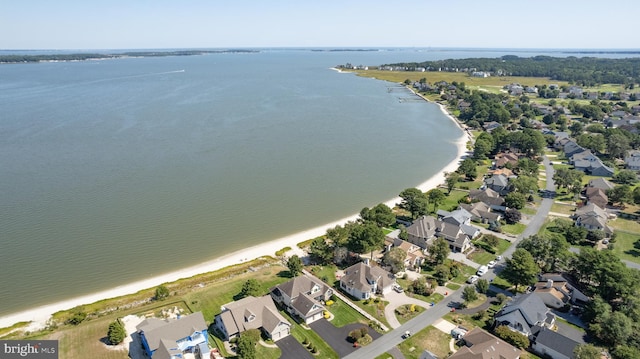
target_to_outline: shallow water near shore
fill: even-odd
[[[456,156],[456,142],[462,131],[433,104],[416,100],[415,95],[397,85],[334,71],[329,67],[343,63],[370,64],[452,57],[450,53],[430,54],[412,50],[389,52],[323,52],[274,50],[257,53],[216,54],[184,57],[138,58],[97,61],[0,65],[0,169],[0,253],[0,316],[101,290],[197,264],[237,250],[334,221],[394,197],[404,188],[416,186],[440,170]]]

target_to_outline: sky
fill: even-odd
[[[120,0],[0,0],[0,49],[130,49],[197,48],[288,47],[422,47],[636,49],[640,48],[640,31],[636,24],[640,8],[640,0],[597,1],[591,0],[413,0],[393,1],[369,0],[365,1],[345,0]]]

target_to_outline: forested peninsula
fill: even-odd
[[[51,54],[29,55],[25,54],[13,55],[0,55],[0,64],[5,63],[33,63],[59,61],[79,61],[105,59],[114,59],[130,57],[155,57],[178,56],[189,56],[202,55],[216,53],[249,53],[258,52],[257,50],[234,49],[230,50],[190,50],[168,51],[140,51],[116,53],[86,53],[64,54]]]
[[[546,77],[552,80],[564,81],[585,86],[592,86],[605,83],[631,84],[640,82],[640,58],[629,58],[615,59],[588,57],[552,57],[548,56],[520,57],[512,55],[508,55],[497,58],[482,58],[450,59],[434,61],[389,64],[381,65],[380,69],[387,69],[412,71],[479,72],[485,72],[500,76]]]

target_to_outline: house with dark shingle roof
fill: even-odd
[[[491,334],[477,327],[466,333],[462,340],[466,344],[448,358],[450,359],[519,359],[522,351]]]
[[[626,167],[627,169],[635,171],[639,171],[640,169],[640,151],[635,150],[633,151],[629,151],[629,152],[625,157],[624,162],[625,160]]]
[[[604,190],[605,191],[615,188],[613,184],[607,180],[603,178],[597,178],[589,181],[587,186],[590,187],[599,188]]]
[[[555,323],[555,315],[547,308],[542,299],[533,293],[529,293],[518,296],[515,300],[508,303],[498,312],[494,315],[495,321],[497,326],[501,325],[505,325],[512,330],[528,336],[532,334],[534,326],[538,325],[551,328]]]
[[[290,334],[291,324],[280,314],[269,294],[261,297],[257,297],[249,296],[234,302],[228,303],[222,306],[222,312],[215,317],[214,324],[221,332],[224,336],[225,340],[238,336],[247,330],[254,329],[259,329],[270,338],[274,341],[284,338]]]
[[[437,221],[434,217],[430,216],[421,216],[414,221],[411,225],[407,227],[408,241],[419,246],[424,249],[427,249],[433,242],[438,225],[437,226]]]
[[[174,319],[147,318],[136,326],[139,335],[144,349],[149,358],[172,358],[180,356],[185,352],[192,352],[194,348],[204,343],[206,345],[208,341],[207,325],[201,312],[197,312],[192,314]]]
[[[580,343],[557,332],[545,327],[538,327],[534,329],[535,337],[531,343],[531,347],[534,352],[544,357],[549,357],[552,359],[570,359],[574,358],[573,351]]]
[[[438,210],[439,219],[429,216],[423,216],[417,219],[412,225],[407,228],[408,235],[408,241],[424,249],[428,249],[435,238],[441,237],[448,241],[449,246],[453,252],[464,252],[469,248],[472,239],[476,237],[480,234],[480,230],[470,225],[472,214],[463,209],[454,211],[450,212],[442,210]]]
[[[506,195],[509,191],[509,185],[508,178],[503,175],[494,175],[484,181],[487,187],[493,190],[501,195]]]
[[[297,276],[289,281],[273,287],[270,291],[271,296],[276,303],[278,303],[290,313],[301,318],[308,324],[322,318],[324,309],[323,303],[329,300],[334,291],[323,283],[315,280],[307,276]]]
[[[364,262],[360,262],[344,270],[344,274],[340,279],[340,288],[353,297],[360,300],[369,299],[372,295],[389,293],[392,289],[395,282],[395,278],[392,274],[378,266],[372,266]]]

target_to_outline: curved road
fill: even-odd
[[[348,359],[367,359],[374,358],[386,352],[401,343],[403,340],[401,336],[407,330],[415,334],[430,325],[450,311],[450,307],[462,302],[462,292],[464,285],[462,287],[448,296],[440,302],[413,319],[379,338],[367,346],[360,349],[343,358]],[[544,155],[543,162],[545,168],[547,180],[546,190],[548,195],[545,195],[536,213],[525,230],[503,254],[504,258],[510,256],[515,250],[516,245],[524,238],[528,237],[537,233],[544,222],[550,210],[553,203],[553,196],[555,193],[555,187],[553,181],[554,170],[548,158]],[[496,275],[491,271],[487,279]]]

